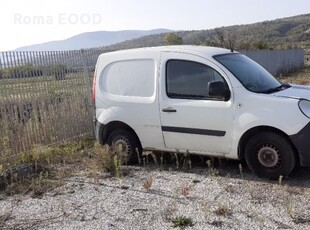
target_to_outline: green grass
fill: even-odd
[[[175,228],[179,227],[183,228],[191,226],[193,226],[193,223],[191,218],[183,216],[178,216],[172,219],[173,227]]]
[[[81,93],[85,92],[86,87],[84,78],[83,73],[73,73],[71,74],[67,74],[64,80],[56,80],[54,76],[45,76],[28,78],[14,79],[6,79],[0,80],[0,101],[1,99],[5,100],[5,98],[16,99],[29,99],[38,98],[44,95],[50,94],[51,92],[56,93],[62,92],[71,93],[79,92]]]

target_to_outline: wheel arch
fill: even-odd
[[[276,133],[284,137],[291,145],[294,151],[294,152],[296,159],[296,163],[300,164],[300,160],[299,155],[297,149],[293,143],[290,139],[288,135],[279,129],[269,126],[258,126],[250,129],[245,132],[240,139],[238,145],[238,158],[241,160],[243,160],[245,156],[245,147],[248,140],[256,134],[263,131],[267,131]]]
[[[132,127],[131,127],[127,124],[121,121],[112,121],[107,124],[102,126],[104,127],[101,129],[101,133],[100,137],[102,137],[98,140],[100,144],[106,144],[108,138],[112,131],[119,129],[124,129],[129,131],[133,134],[134,134],[138,141],[141,148],[141,142],[137,134]]]

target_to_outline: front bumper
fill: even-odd
[[[298,152],[300,160],[300,165],[303,166],[310,166],[310,121],[305,127],[296,134],[290,136],[290,139],[295,146]]]

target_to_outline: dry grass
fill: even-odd
[[[189,185],[185,185],[180,188],[180,193],[182,196],[187,197],[189,195],[191,188]]]
[[[51,78],[51,76],[45,76],[33,78],[9,79],[4,79],[0,80],[0,151],[0,155],[5,154],[2,152],[9,152],[9,154],[15,154],[32,149],[34,145],[45,145],[53,143],[86,134],[92,134],[93,127],[89,104],[86,95],[86,85],[84,80],[83,73],[73,73],[67,74],[66,79],[61,81]]]
[[[0,157],[0,191],[6,195],[25,194],[39,199],[44,193],[64,184],[63,179],[76,173],[81,169],[89,166],[83,162],[89,162],[89,151],[93,151],[94,139],[84,139],[56,144],[49,146],[42,146],[38,145],[28,152],[22,152],[18,154],[2,154]]]
[[[97,143],[94,138],[85,138],[76,140],[63,142],[59,144],[55,144],[50,146],[37,146],[30,151],[17,154],[5,155],[0,156],[0,192],[6,195],[25,194],[29,194],[33,197],[40,197],[46,192],[64,184],[65,178],[76,175],[80,175],[81,171],[85,175],[91,178],[96,182],[105,177],[121,177],[127,174],[118,155],[112,154],[116,152],[112,150],[107,146],[103,146]],[[153,177],[148,177],[144,186],[148,190],[152,187]]]
[[[306,85],[310,85],[310,57],[308,57],[308,62],[306,59],[305,62],[305,67],[303,70],[284,76],[279,77],[279,80],[283,82],[295,84]]]
[[[151,176],[147,177],[147,178],[143,183],[143,188],[147,190],[148,192],[150,190],[153,184],[153,178],[154,177]]]

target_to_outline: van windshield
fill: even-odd
[[[226,54],[224,55],[219,55],[212,57],[215,59],[228,69],[241,83],[244,87],[250,91],[258,93],[272,93],[278,91],[291,87],[287,84],[282,84],[276,79],[266,70],[258,64],[249,58],[242,54]]]

